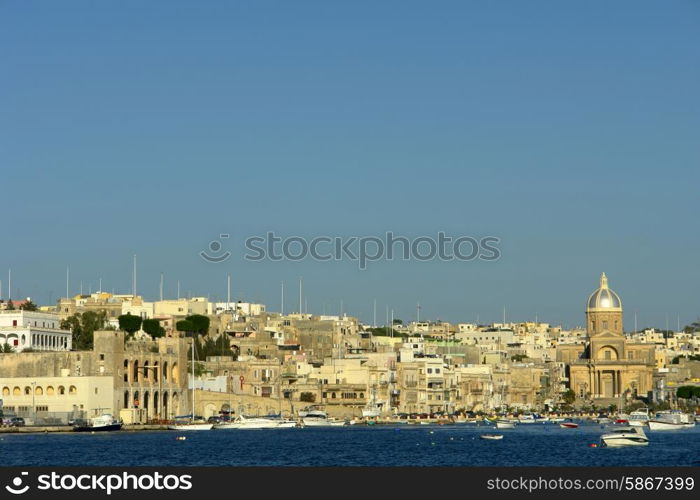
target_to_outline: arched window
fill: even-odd
[[[133,363],[133,369],[132,382],[136,384],[139,380],[138,371],[139,367],[139,363],[138,360],[134,360]]]
[[[10,394],[10,388],[6,386],[4,388],[3,386],[2,392],[3,396],[9,396]]]
[[[25,386],[24,390],[24,394],[27,395],[31,395],[32,393],[31,387],[27,386]]]
[[[77,388],[73,385],[72,384],[69,388],[69,393],[70,395],[74,395],[77,394]]]
[[[44,392],[42,387],[40,386],[36,386],[35,391],[35,395],[43,395]]]
[[[17,386],[16,385],[13,389],[13,396],[17,396],[21,395],[21,389]]]
[[[128,382],[129,366],[129,364],[128,360],[125,359],[123,365],[124,371],[123,380],[124,382]]]
[[[46,394],[50,396],[55,394],[54,387],[52,386],[47,386],[46,393]]]
[[[65,387],[63,386],[58,386],[58,394],[60,395],[64,395],[65,393]]]
[[[168,363],[169,362],[165,361],[162,366],[162,377],[163,381],[169,380],[168,379]]]

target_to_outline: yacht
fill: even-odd
[[[290,426],[289,421],[280,419],[273,417],[251,417],[240,415],[233,421],[215,424],[214,429],[264,429],[286,427],[292,427],[296,426],[296,422],[292,421]]]
[[[117,431],[122,428],[122,423],[118,421],[110,414],[103,414],[93,418],[91,418],[88,422],[74,426],[73,430],[77,432],[94,432]]]
[[[530,424],[535,423],[536,420],[534,415],[530,413],[531,414],[523,414],[518,417],[518,419],[519,423],[524,424]]]
[[[302,417],[302,422],[303,426],[308,427],[321,427],[338,426],[342,426],[346,424],[346,422],[341,420],[337,420],[329,417],[325,411],[316,410],[306,412],[306,416]]]
[[[677,410],[676,410],[658,412],[653,419],[650,419],[648,423],[650,430],[654,431],[675,430],[689,428],[691,428],[695,426],[694,418],[690,415]]]
[[[628,421],[628,425],[638,427],[643,427],[647,425],[650,419],[649,414],[649,408],[643,407],[637,410],[633,411],[629,414]]]
[[[637,446],[643,446],[648,445],[649,440],[641,427],[635,427],[628,426],[624,427],[617,427],[602,435],[601,440],[604,445],[608,447]]]

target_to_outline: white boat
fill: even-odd
[[[346,425],[346,422],[342,420],[338,420],[330,418],[326,418],[318,417],[310,416],[312,417],[306,417],[302,419],[302,422],[305,427],[323,427],[342,426]]]
[[[250,417],[240,415],[233,421],[220,423],[213,426],[217,429],[261,429],[278,428],[284,421],[277,418],[269,417]],[[295,426],[297,424],[292,421]],[[287,427],[286,422],[284,427]]]
[[[114,418],[111,414],[105,414],[92,418],[87,423],[80,425],[74,425],[73,430],[77,432],[94,432],[117,431],[122,428],[122,423]]]
[[[372,396],[370,400],[362,410],[362,416],[365,418],[378,418],[381,414],[381,407],[377,404],[376,397],[376,391],[373,387],[372,392]]]
[[[499,440],[503,439],[503,435],[501,434],[484,434],[480,436],[481,439],[492,440]]]
[[[499,429],[514,429],[515,427],[515,423],[514,421],[504,420],[500,420],[496,422],[496,428]]]
[[[641,427],[633,427],[627,426],[610,429],[610,432],[606,433],[601,436],[601,440],[604,445],[608,447],[639,446],[643,446],[648,445],[649,440]]]
[[[649,414],[649,408],[643,407],[631,412],[628,417],[628,425],[638,427],[643,427],[647,425],[650,419]]]
[[[213,424],[196,420],[194,412],[196,407],[195,402],[195,390],[193,386],[191,390],[192,396],[192,414],[189,422],[176,422],[168,427],[169,430],[186,431],[207,431],[213,429]],[[195,352],[195,343],[193,338],[191,351],[192,353],[191,366],[195,367],[195,358],[194,360]],[[194,376],[192,381],[194,384]]]
[[[381,416],[381,410],[379,406],[375,403],[369,403],[362,409],[362,416],[365,418],[375,418]]]
[[[196,422],[186,422],[184,423],[168,425],[168,430],[187,431],[201,431],[210,430],[213,428],[213,424],[204,422],[200,423]]]
[[[695,422],[693,416],[682,412],[678,410],[671,410],[657,413],[653,419],[650,419],[648,423],[650,430],[655,431],[675,430],[691,428],[695,426]]]
[[[519,423],[526,424],[531,424],[536,422],[535,416],[532,414],[523,414],[518,417],[518,419]]]

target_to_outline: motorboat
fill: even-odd
[[[560,428],[565,428],[574,429],[579,427],[579,424],[570,419],[568,419],[564,421],[559,423]]]
[[[643,446],[648,445],[649,440],[641,427],[636,427],[627,426],[623,427],[617,427],[602,435],[600,439],[605,446],[610,447],[637,446]]]
[[[519,423],[524,424],[530,424],[535,423],[536,420],[534,415],[532,414],[523,414],[518,417],[518,419]]]
[[[122,429],[122,423],[114,418],[111,414],[104,414],[92,418],[88,421],[74,426],[73,430],[77,432],[96,432],[117,431]]]
[[[682,412],[678,410],[669,410],[656,413],[654,418],[649,420],[648,423],[650,430],[654,431],[677,430],[695,427],[695,422],[693,416]]]
[[[233,421],[215,424],[214,429],[266,429],[284,427],[292,427],[296,426],[296,422],[281,419],[273,417],[258,417],[240,415]]]
[[[483,434],[479,436],[481,439],[490,440],[502,440],[504,435],[500,434]]]
[[[309,417],[320,416],[327,416],[327,413],[317,406],[309,406],[297,412],[298,416],[302,418],[309,416]]]
[[[496,428],[499,429],[514,429],[515,427],[515,423],[514,421],[506,420],[498,420],[496,423]]]
[[[647,426],[650,419],[649,414],[649,409],[646,407],[642,407],[637,410],[633,411],[629,414],[628,421],[628,425],[642,427]]]
[[[347,423],[343,420],[339,420],[327,417],[311,416],[307,416],[302,419],[303,426],[308,427],[328,427],[343,426]]]

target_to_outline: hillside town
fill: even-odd
[[[585,328],[566,330],[546,322],[458,323],[395,320],[382,326],[366,324],[348,315],[320,315],[304,312],[270,312],[265,304],[242,302],[210,302],[205,296],[149,302],[139,295],[119,295],[103,292],[60,298],[55,305],[38,306],[30,300],[3,300],[0,304],[0,385],[3,413],[37,424],[57,424],[110,413],[131,424],[170,421],[181,415],[194,414],[204,417],[281,414],[293,416],[307,407],[317,407],[336,418],[361,418],[368,408],[383,416],[413,418],[499,412],[623,409],[639,404],[670,408],[687,403],[677,389],[686,386],[700,386],[700,323],[675,331],[647,330],[624,332],[622,300],[610,287],[605,273],[585,304]]]

